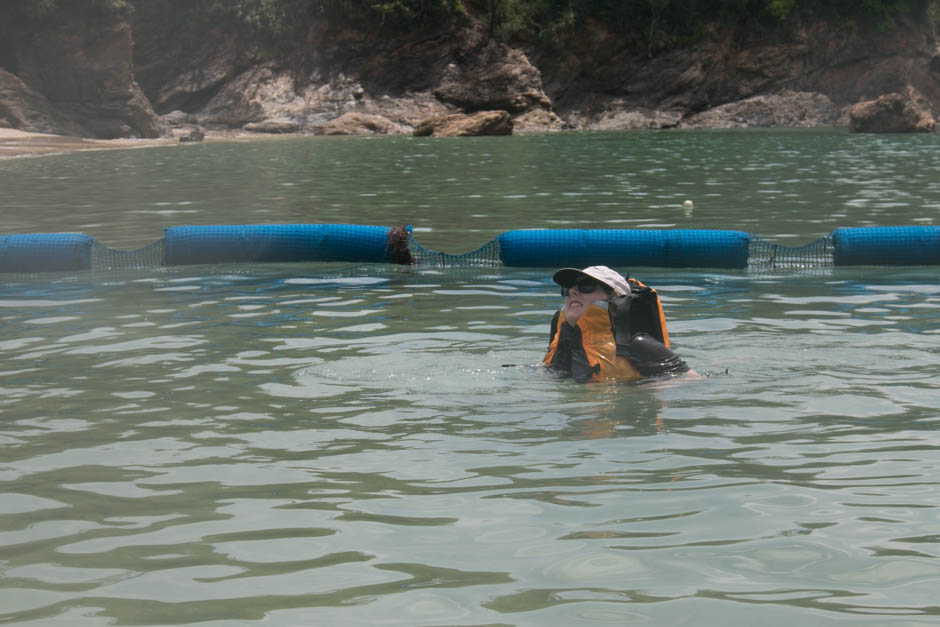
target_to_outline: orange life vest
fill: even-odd
[[[636,370],[627,357],[617,355],[615,341],[608,311],[592,304],[582,315],[575,326],[581,331],[581,346],[593,371],[590,377],[590,381],[619,380],[634,380],[642,378],[641,374]],[[550,365],[558,348],[559,341],[562,335],[561,328],[565,320],[564,311],[561,311],[558,320],[558,329],[553,338],[543,361],[546,365]]]
[[[610,311],[592,304],[575,325],[581,336],[581,348],[586,357],[591,371],[590,381],[614,380],[628,381],[644,378],[626,356],[618,355]],[[669,349],[670,344],[664,313],[656,291],[633,278],[628,278],[631,288],[632,303],[629,311],[630,325],[633,332],[647,332]],[[543,360],[544,364],[551,365],[558,350],[565,316],[563,307],[558,313],[548,351]]]

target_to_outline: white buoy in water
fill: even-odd
[[[683,202],[683,207],[686,209],[692,209],[693,207],[693,201],[689,199],[688,199]]]
[[[690,199],[686,199],[683,203],[683,212],[686,217],[690,217],[693,212],[693,201]]]

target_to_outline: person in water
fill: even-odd
[[[627,279],[607,266],[592,266],[584,269],[562,268],[552,276],[566,298],[563,306],[552,318],[550,341],[544,364],[551,370],[579,381],[634,380],[667,375],[679,375],[692,372],[685,362],[670,349],[664,314],[656,292],[635,279]]]

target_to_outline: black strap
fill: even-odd
[[[634,334],[644,332],[651,335],[660,342],[665,343],[661,328],[661,322],[659,318],[659,307],[658,296],[654,290],[647,286],[643,286],[630,294],[635,298],[630,310],[631,326]]]
[[[632,293],[625,296],[619,297],[614,297],[609,300],[608,307],[612,330],[616,346],[616,354],[619,356],[628,356],[628,347],[633,334],[633,330],[631,313],[633,304],[634,297]]]
[[[548,365],[552,370],[568,374],[577,381],[587,381],[596,373],[600,373],[600,364],[590,364],[583,346],[583,341],[580,329],[567,323],[557,324],[557,314],[552,324],[553,329],[552,338],[557,332],[558,338],[554,354],[551,361]]]

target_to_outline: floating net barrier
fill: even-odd
[[[805,246],[794,247],[773,243],[743,231],[695,229],[535,229],[507,231],[476,250],[456,255],[426,249],[412,238],[411,228],[338,224],[265,224],[243,225],[178,226],[166,228],[163,238],[141,249],[126,251],[108,248],[90,236],[79,233],[17,234],[0,236],[0,272],[7,273],[90,270],[99,271],[217,263],[335,261],[400,264],[439,267],[504,266],[517,267],[546,267],[602,265],[617,267],[726,268],[765,270],[808,269],[858,265],[940,265],[940,226],[842,227]]]

